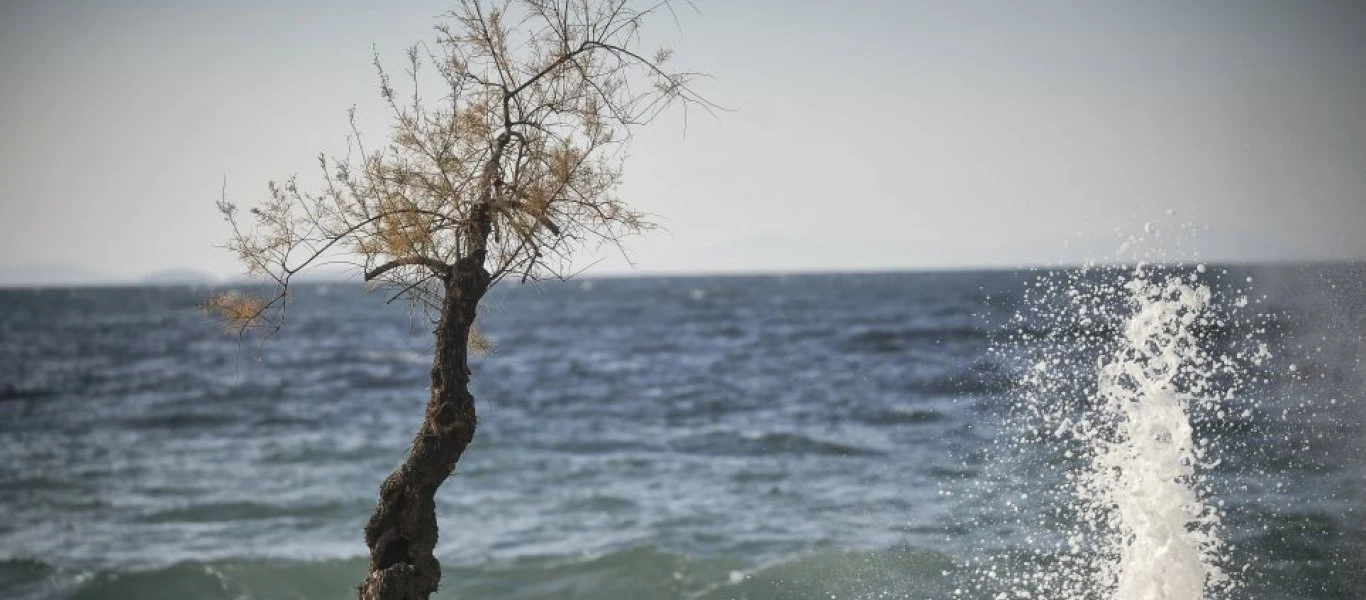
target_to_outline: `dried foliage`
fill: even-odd
[[[206,300],[205,307],[206,311],[221,318],[223,322],[225,329],[231,332],[244,330],[258,325],[266,309],[266,302],[258,297],[243,294],[233,291],[214,293]]]
[[[469,333],[467,341],[467,346],[471,354],[480,355],[487,355],[493,352],[495,348],[495,344],[490,340],[484,336],[477,326],[472,326]]]
[[[392,129],[384,146],[368,148],[353,119],[346,155],[319,157],[320,189],[304,190],[294,178],[270,184],[270,198],[244,215],[224,198],[218,206],[234,230],[229,246],[251,273],[277,283],[277,295],[253,305],[242,298],[210,302],[239,332],[252,328],[279,329],[292,276],[323,262],[346,262],[360,268],[365,280],[396,289],[395,297],[434,307],[457,261],[476,259],[495,281],[511,276],[523,280],[571,276],[576,252],[587,246],[618,245],[623,237],[652,227],[647,219],[617,196],[625,147],[635,126],[649,122],[671,106],[714,108],[690,87],[699,74],[669,69],[669,50],[641,51],[640,27],[650,16],[671,15],[675,5],[668,0],[640,7],[627,0],[464,0],[436,29],[436,43],[414,46],[408,52],[402,93],[376,56],[381,96],[392,112]],[[429,98],[418,92],[439,83],[441,96]]]

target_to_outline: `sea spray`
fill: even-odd
[[[1239,585],[1220,537],[1221,509],[1205,474],[1219,462],[1218,440],[1200,425],[1223,418],[1238,398],[1245,360],[1264,360],[1264,346],[1251,353],[1244,352],[1247,339],[1231,345],[1218,337],[1245,303],[1234,288],[1203,268],[1154,268],[1141,265],[1133,268],[1086,269],[1045,276],[1032,283],[1007,338],[995,352],[1019,369],[1018,385],[1003,421],[997,449],[1003,475],[997,478],[997,489],[979,494],[1001,506],[999,528],[1022,532],[1029,546],[975,559],[971,579],[958,596],[974,598],[1042,598],[1061,600],[1198,600],[1228,597]]]
[[[1100,575],[1113,581],[1113,600],[1200,600],[1206,592],[1227,589],[1230,580],[1219,565],[1218,513],[1201,497],[1197,467],[1202,456],[1188,415],[1195,404],[1206,402],[1213,359],[1202,348],[1195,328],[1207,324],[1210,289],[1174,278],[1152,283],[1139,276],[1127,285],[1133,315],[1125,322],[1118,351],[1100,366],[1098,388],[1105,431],[1097,432],[1092,469],[1080,478],[1080,497],[1107,518],[1109,563],[1101,566]]]

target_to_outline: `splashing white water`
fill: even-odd
[[[1081,499],[1104,515],[1112,531],[1106,553],[1112,562],[1101,566],[1101,575],[1113,579],[1112,600],[1201,600],[1207,592],[1226,588],[1229,580],[1219,565],[1218,513],[1199,496],[1196,466],[1201,458],[1188,413],[1193,404],[1206,400],[1198,394],[1209,389],[1211,359],[1201,348],[1195,329],[1206,321],[1211,290],[1173,278],[1157,284],[1138,278],[1128,284],[1132,314],[1124,324],[1118,350],[1100,366],[1098,388],[1101,416],[1107,435],[1097,435],[1091,471],[1080,478]]]
[[[986,560],[979,570],[972,589],[996,599],[1041,598],[1052,600],[1205,600],[1227,597],[1239,584],[1226,567],[1226,550],[1219,537],[1221,512],[1204,477],[1218,462],[1194,427],[1200,420],[1216,418],[1234,398],[1241,371],[1233,350],[1216,350],[1207,333],[1226,324],[1233,302],[1223,306],[1210,287],[1199,282],[1207,270],[1152,269],[1141,266],[1131,271],[1076,271],[1059,280],[1040,279],[1017,320],[1020,331],[1012,343],[1030,369],[1021,377],[1022,388],[1008,419],[1004,450],[1020,457],[1006,478],[1028,488],[1008,492],[1007,510],[1014,513],[1013,526],[1036,532],[1026,553]]]

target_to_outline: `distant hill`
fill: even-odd
[[[0,286],[11,287],[81,285],[105,285],[119,282],[118,278],[99,271],[67,263],[51,263],[0,268]]]
[[[146,285],[212,285],[218,282],[217,278],[205,272],[186,268],[177,268],[158,271],[145,276],[139,282]]]
[[[0,287],[94,286],[123,285],[213,285],[219,282],[218,278],[206,272],[189,268],[176,268],[157,271],[141,277],[122,276],[67,263],[48,263],[42,264],[0,268]]]

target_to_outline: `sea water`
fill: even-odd
[[[438,496],[444,598],[850,598],[993,598],[1141,598],[1157,579],[1235,598],[1358,598],[1365,589],[1361,332],[1366,329],[1366,268],[1356,264],[1231,268],[1210,265],[1205,273],[1152,271],[1137,290],[1133,271],[996,272],[614,279],[500,288],[485,305],[480,324],[497,349],[473,365],[481,423],[475,442]],[[0,290],[0,596],[20,598],[350,598],[366,567],[360,532],[382,478],[401,458],[426,398],[430,325],[349,283],[299,287],[286,330],[260,347],[222,336],[199,308],[207,289],[163,288]],[[1069,291],[1109,285],[1088,321],[1056,321]],[[1199,355],[1239,359],[1201,379],[1184,367],[1168,382],[1169,363]],[[1219,319],[1241,296],[1249,318]],[[1066,282],[1051,301],[1039,281]],[[1052,386],[1021,386],[1028,372]],[[1260,364],[1247,360],[1265,343],[1269,351]]]

